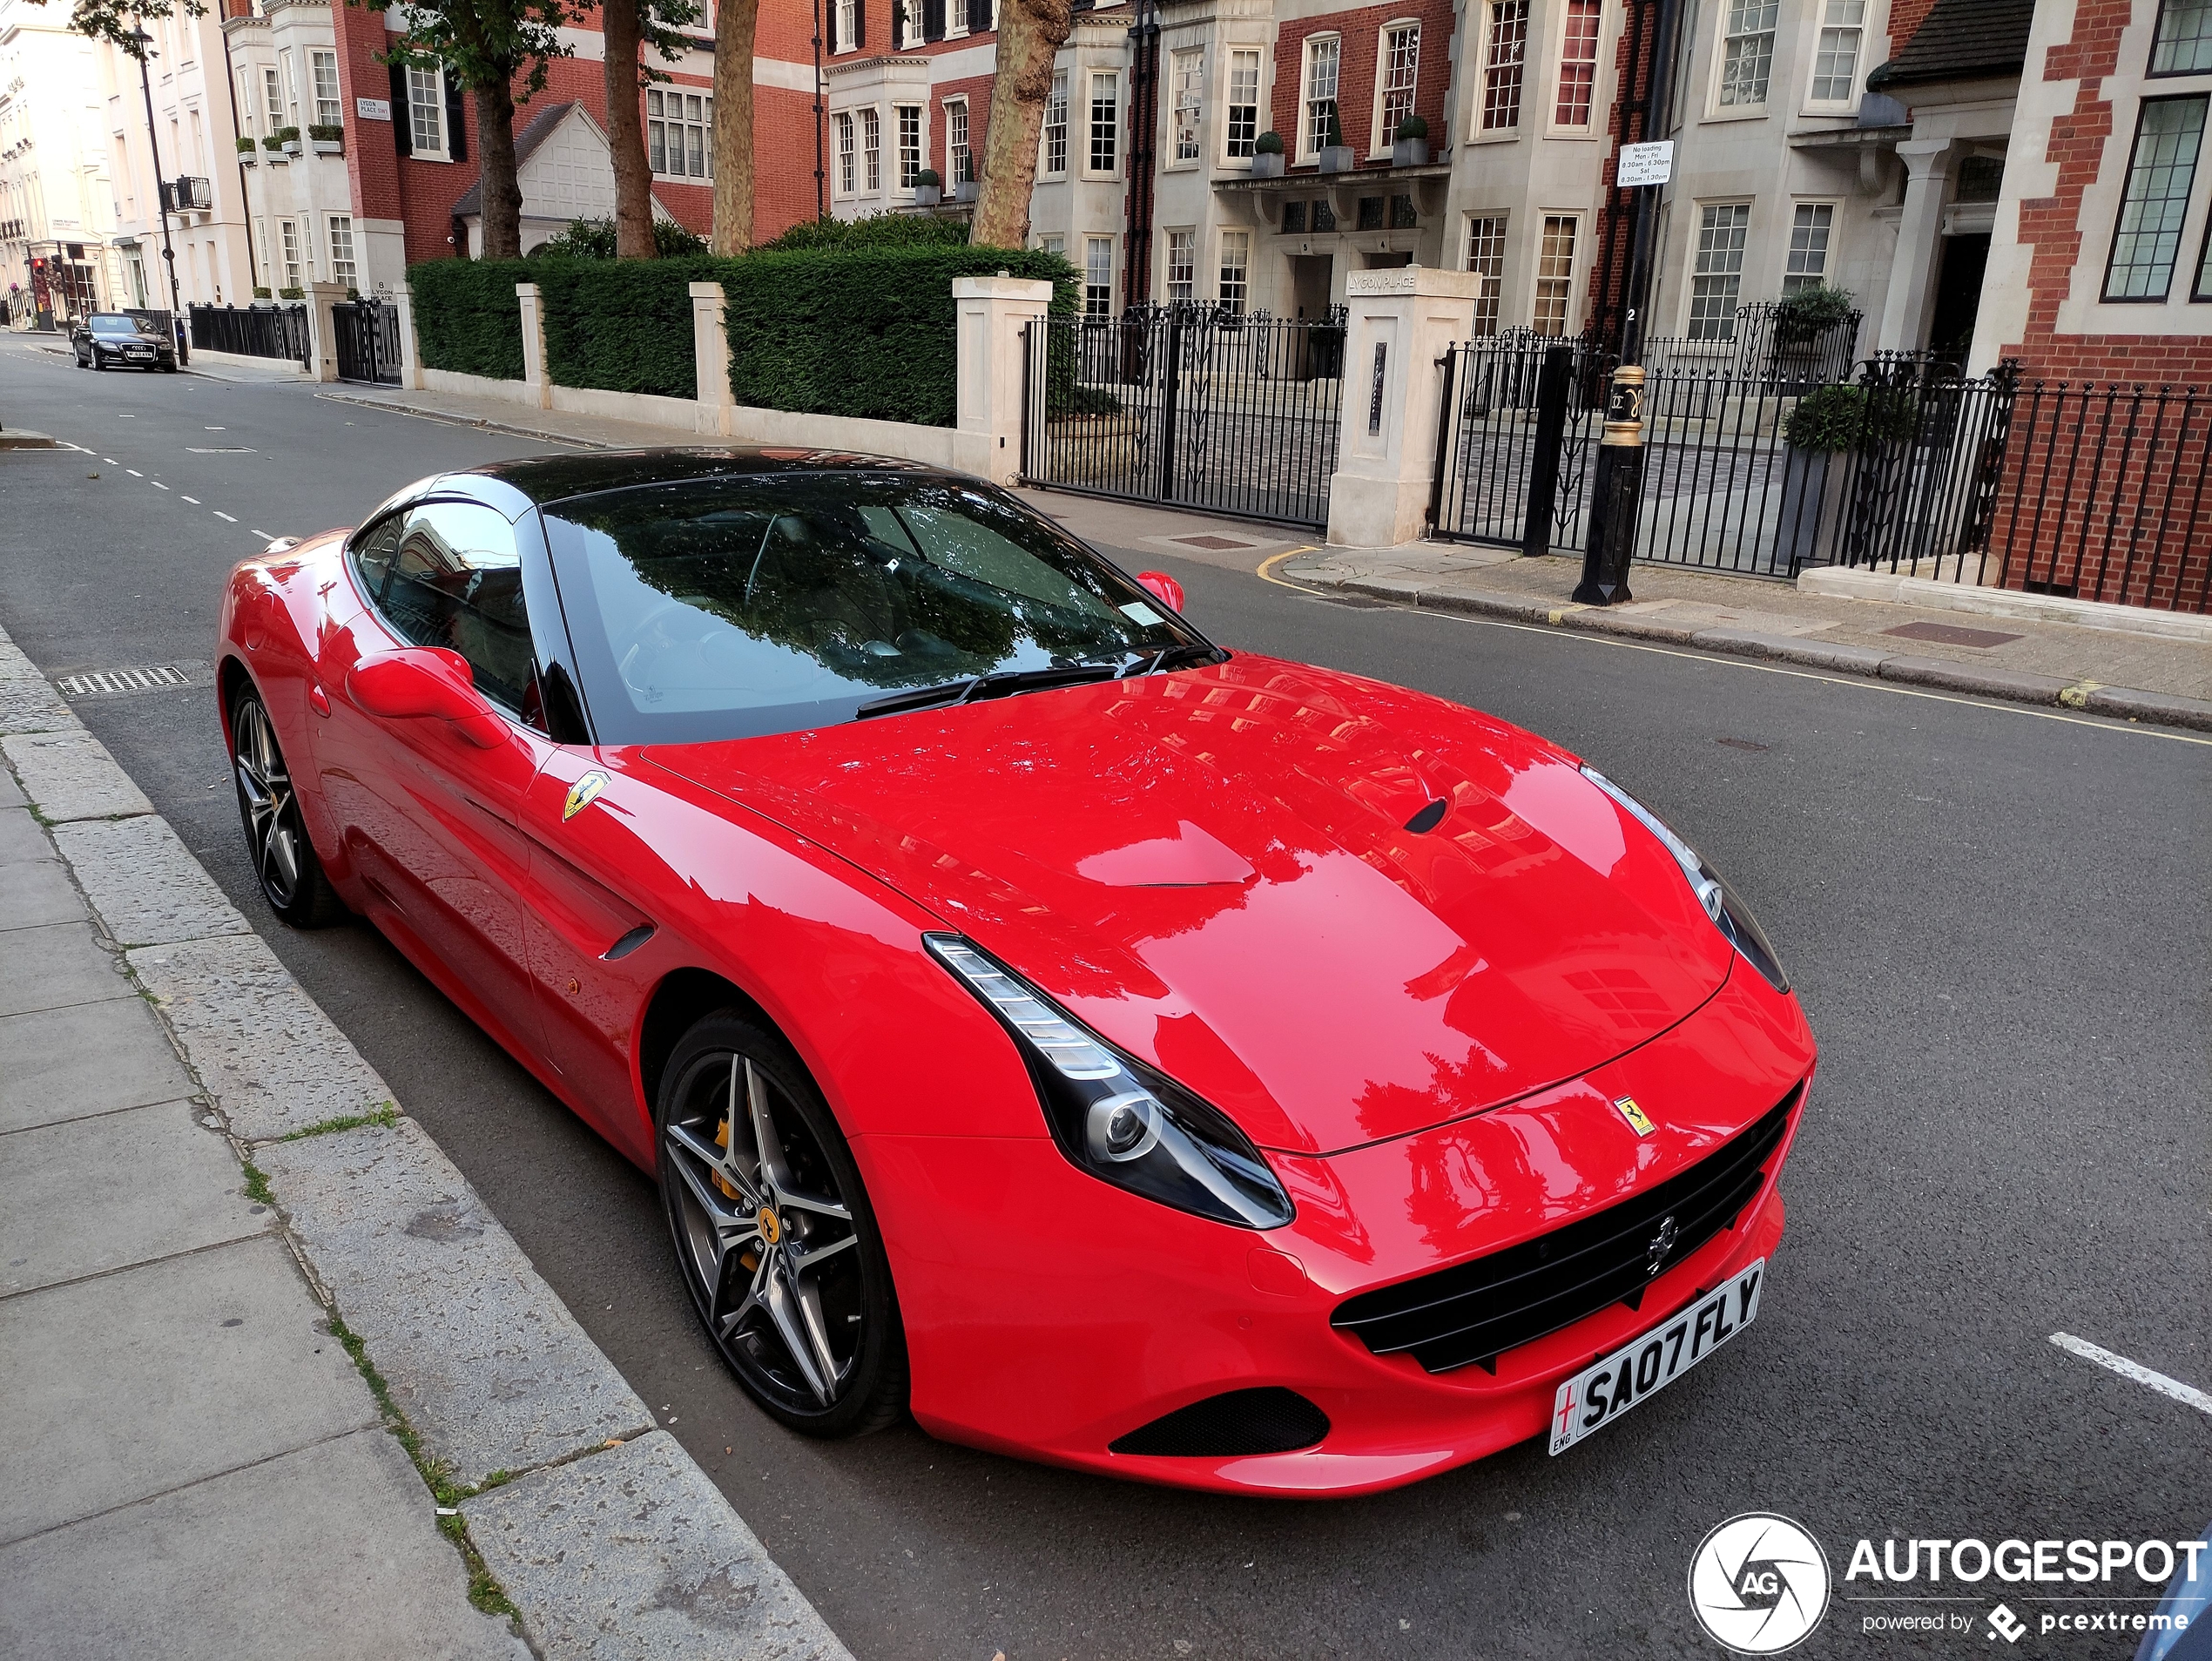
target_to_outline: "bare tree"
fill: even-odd
[[[640,111],[640,91],[648,83],[667,78],[641,64],[642,47],[651,45],[669,62],[680,61],[685,49],[685,27],[698,21],[698,0],[601,0],[608,133],[614,174],[616,205],[614,218],[617,258],[652,258],[657,253],[651,198],[651,174]]]
[[[1026,245],[1043,111],[1050,92],[1055,52],[1068,39],[1072,29],[1071,0],[1001,0],[1000,28],[980,187],[970,233],[971,244],[1019,249]]]
[[[714,79],[715,105],[712,133],[713,205],[711,252],[724,257],[743,253],[752,246],[754,214],[753,62],[759,0],[722,0],[717,17]]]

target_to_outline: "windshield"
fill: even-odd
[[[159,327],[151,320],[133,317],[126,314],[96,314],[91,320],[92,331],[102,334],[142,334],[158,338],[161,333]]]
[[[602,743],[705,741],[798,730],[851,719],[887,696],[993,675],[1083,665],[1136,669],[1164,650],[1206,644],[1134,581],[1000,491],[957,481],[856,471],[725,478],[613,490],[545,508],[546,529],[593,719]]]

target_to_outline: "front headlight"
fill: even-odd
[[[927,949],[978,997],[1015,1038],[1035,1082],[1055,1141],[1068,1159],[1088,1173],[1177,1210],[1238,1226],[1265,1230],[1286,1225],[1295,1215],[1289,1198],[1254,1145],[1223,1114],[1157,1070],[1113,1049],[1008,970],[958,935],[924,935]]]
[[[1788,992],[1790,983],[1773,948],[1739,896],[1684,841],[1628,792],[1586,764],[1580,770],[1586,778],[1654,834],[1676,861],[1703,909],[1739,954],[1777,991]]]

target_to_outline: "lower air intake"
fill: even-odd
[[[1331,1430],[1330,1420],[1317,1406],[1296,1392],[1283,1388],[1258,1388],[1221,1393],[1170,1413],[1111,1442],[1109,1450],[1116,1454],[1190,1457],[1221,1457],[1291,1452],[1318,1444]]]

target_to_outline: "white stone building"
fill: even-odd
[[[110,172],[105,105],[98,93],[92,44],[67,31],[67,10],[24,0],[0,0],[0,295],[9,322],[23,327],[41,318],[58,325],[105,306],[130,302],[115,242],[118,203]]]
[[[337,43],[327,0],[257,0],[251,13],[223,19],[237,122],[234,166],[242,172],[250,229],[249,256],[253,291],[269,298],[320,280],[368,291],[366,251],[356,218],[343,145],[360,138],[360,124],[348,121],[340,90]],[[314,136],[315,127],[340,129],[338,138]],[[278,134],[296,128],[297,138],[278,143]],[[229,296],[243,305],[247,294]]]

